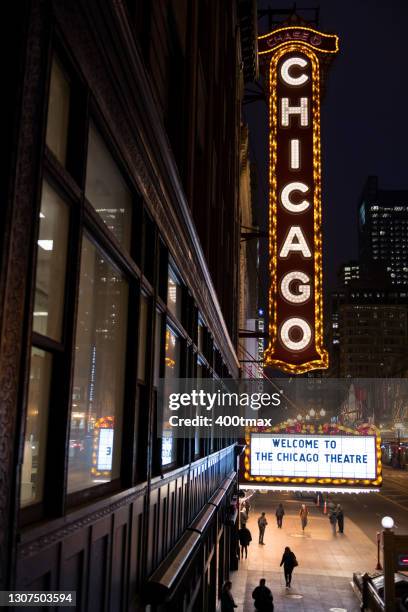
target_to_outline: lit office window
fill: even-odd
[[[181,320],[182,296],[182,287],[180,282],[176,274],[170,265],[169,267],[168,272],[168,281],[167,302],[168,308],[177,319]]]
[[[36,273],[36,280],[35,299],[33,317],[33,330],[57,341],[61,341],[64,309],[65,275],[67,247],[69,224],[69,215],[68,206],[44,180],[42,191]]]
[[[165,389],[164,396],[167,396],[166,383],[171,380],[178,377],[179,371],[180,347],[179,339],[170,327],[167,326],[166,330],[165,345]],[[171,464],[175,461],[176,445],[171,431],[168,424],[164,422],[163,427],[162,450],[162,464],[163,466]]]
[[[137,374],[138,380],[145,381],[146,367],[146,356],[147,336],[148,332],[147,328],[148,322],[148,297],[142,294],[140,298],[139,325],[138,351]]]
[[[131,194],[121,173],[99,133],[92,122],[89,129],[88,150],[85,193],[86,197],[101,217],[106,225],[122,246],[129,250],[130,246],[132,212],[132,199]]]
[[[48,108],[46,139],[47,146],[50,148],[62,165],[65,165],[66,161],[70,99],[70,84],[61,66],[55,57],[52,62],[50,85]]]
[[[79,296],[75,350],[74,391],[72,403],[69,449],[68,486],[69,493],[90,487],[118,478],[120,473],[120,460],[126,345],[128,284],[120,272],[112,265],[103,252],[85,236],[82,247]]]
[[[42,501],[44,479],[48,413],[49,413],[49,398],[52,363],[52,356],[48,353],[33,346],[31,354],[30,379],[29,383],[23,460],[20,491],[20,503],[22,507]]]

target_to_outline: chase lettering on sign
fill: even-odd
[[[323,34],[308,28],[282,28],[260,39],[267,48],[270,58],[268,66],[269,92],[269,249],[270,256],[269,321],[269,345],[265,352],[264,363],[283,371],[297,374],[328,367],[328,355],[323,345],[321,208],[320,104],[320,86],[321,76],[320,53],[337,52],[337,36]]]

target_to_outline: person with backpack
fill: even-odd
[[[291,588],[291,583],[293,570],[298,564],[295,554],[291,550],[288,546],[286,546],[281,560],[280,567],[283,565],[284,569],[284,574],[285,578],[286,588]]]

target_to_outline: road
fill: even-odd
[[[395,522],[395,529],[396,534],[401,533],[408,534],[408,472],[398,471],[391,468],[384,468],[384,482],[379,493],[361,494],[346,494],[333,496],[334,500],[342,504],[345,512],[345,516],[351,518],[370,539],[375,543],[377,531],[381,530],[381,518],[385,516],[391,516]]]
[[[238,571],[232,574],[233,592],[238,604],[238,612],[253,610],[252,591],[261,577],[265,577],[273,592],[276,610],[304,612],[327,612],[334,609],[355,612],[359,611],[359,602],[350,585],[353,572],[375,571],[377,559],[377,531],[381,531],[381,517],[390,516],[395,520],[395,533],[408,534],[408,474],[385,468],[384,473],[384,484],[380,493],[360,494],[337,494],[332,496],[333,501],[343,506],[345,517],[345,533],[333,535],[328,518],[324,515],[322,507],[316,507],[312,499],[300,499],[292,493],[280,492],[257,493],[253,499],[248,524],[253,539],[248,552],[248,559],[240,562]],[[285,587],[282,571],[279,565],[284,546],[290,546],[298,558],[299,566],[295,570],[292,589],[288,591]],[[262,511],[266,513],[268,524],[265,535],[265,546],[259,545],[257,519]],[[309,509],[309,522],[303,533],[299,518],[299,509],[302,502],[306,503]],[[275,520],[275,509],[280,501],[284,504],[285,510],[283,529],[278,529]]]

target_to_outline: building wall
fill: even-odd
[[[170,589],[161,590],[164,609],[215,609],[217,594],[205,588],[215,572],[220,586],[236,554],[231,545],[230,505],[234,489],[235,457],[234,440],[173,440],[162,446],[156,414],[158,377],[238,377],[236,349],[238,313],[239,175],[241,52],[236,2],[67,2],[35,0],[15,9],[22,27],[10,61],[21,78],[9,92],[9,106],[15,109],[9,157],[0,282],[1,333],[0,338],[1,502],[0,583],[9,588],[76,589],[81,610],[143,609],[151,594],[147,580],[171,555],[189,527],[199,536],[189,559]],[[215,508],[207,525],[190,527],[209,502]]]
[[[377,267],[382,265],[391,285],[407,286],[408,282],[408,258],[406,254],[408,243],[408,190],[390,190],[380,189],[378,185],[378,177],[372,176],[367,179],[359,204],[359,257],[362,263],[374,263]]]
[[[339,308],[340,377],[388,377],[393,375],[397,367],[398,362],[406,356],[406,346],[408,337],[407,320],[407,307],[403,305],[371,305],[345,304]]]
[[[258,301],[259,284],[258,280],[259,270],[259,239],[256,235],[258,229],[254,220],[253,202],[254,196],[254,185],[249,156],[249,134],[248,127],[243,125],[241,136],[240,189],[239,188],[241,237],[240,248],[239,283],[239,328],[242,332],[257,331]],[[243,376],[249,379],[259,374],[259,364],[249,362],[258,360],[258,349],[259,339],[254,336],[250,338],[241,337],[238,349],[239,358],[242,363]],[[245,236],[251,235],[251,239]]]

